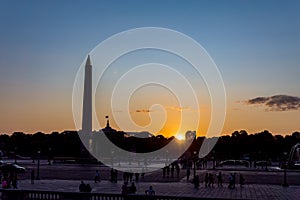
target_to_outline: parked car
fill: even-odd
[[[269,167],[270,166],[272,165],[271,161],[255,161],[254,164],[254,166],[266,166],[266,163]]]
[[[221,161],[219,164],[220,167],[227,166],[242,166],[249,167],[250,164],[249,161],[243,160],[224,160],[226,161]]]
[[[25,168],[20,166],[16,164],[8,163],[4,163],[6,164],[2,164],[0,167],[1,172],[6,173],[10,172],[23,173],[26,171]]]

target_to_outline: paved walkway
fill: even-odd
[[[217,198],[240,199],[290,199],[292,200],[300,198],[300,186],[292,186],[285,188],[281,186],[277,185],[262,185],[254,184],[246,185],[242,188],[238,187],[235,189],[228,189],[226,184],[223,188],[217,188],[216,186],[213,188],[205,188],[203,183],[201,183],[199,189],[195,189],[192,184],[181,181],[176,183],[170,183],[144,182],[136,183],[137,190],[137,194],[144,194],[144,192],[151,184],[155,190],[157,195],[185,196],[192,197]],[[40,190],[63,191],[78,191],[78,187],[81,181],[71,180],[43,180],[35,181],[35,184],[30,184],[30,180],[21,180],[19,183],[19,189]],[[99,183],[95,183],[91,181],[87,181],[84,183],[88,183],[93,187],[92,192],[101,193],[121,193],[122,182],[120,180],[117,184],[106,181],[102,181]]]

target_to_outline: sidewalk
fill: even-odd
[[[234,189],[228,189],[225,183],[223,188],[217,188],[216,186],[213,188],[205,188],[203,183],[201,183],[199,189],[195,189],[191,183],[180,182],[174,183],[141,182],[136,184],[137,190],[137,194],[144,194],[144,192],[151,184],[158,195],[182,196],[193,197],[216,198],[241,199],[299,199],[300,190],[300,186],[292,186],[285,188],[281,186],[275,185],[260,185],[256,184],[246,185],[242,188],[238,186]],[[37,190],[64,191],[69,191],[71,192],[78,191],[78,187],[81,181],[71,180],[37,180],[34,184],[30,184],[30,180],[21,180],[19,183],[19,189]],[[95,183],[91,181],[85,181],[85,183],[89,183],[92,188],[92,192],[99,193],[121,193],[122,182],[120,180],[117,184],[106,181],[102,181],[99,183]]]

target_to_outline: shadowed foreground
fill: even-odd
[[[138,199],[143,199],[142,197],[145,193],[145,191],[151,184],[156,192],[156,199],[190,199],[180,197],[186,197],[206,199],[298,199],[298,195],[300,194],[300,187],[298,186],[283,187],[279,185],[263,185],[253,184],[245,185],[242,189],[238,186],[234,189],[228,189],[225,184],[222,188],[213,187],[215,188],[205,188],[203,183],[201,183],[199,188],[195,189],[192,184],[188,184],[184,182],[170,183],[144,182],[136,183]],[[70,192],[70,195],[81,197],[78,188],[80,181],[70,180],[43,180],[35,181],[35,184],[30,184],[30,180],[22,180],[19,184],[20,190],[27,191],[46,191],[43,193],[55,193],[60,194],[60,192]],[[124,199],[122,195],[120,195],[122,186],[122,182],[114,183],[107,181],[102,181],[99,183],[95,183],[92,181],[85,181],[92,186],[92,193],[96,200],[100,194],[110,194],[118,198],[115,199]],[[19,190],[9,190],[15,193]],[[42,199],[40,198],[30,198],[33,199]],[[71,199],[77,199],[72,197]],[[133,196],[131,199],[135,199]],[[106,199],[104,198],[99,198],[100,199]]]

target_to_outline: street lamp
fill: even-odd
[[[111,153],[111,166],[113,169],[114,161],[114,150],[112,150]]]
[[[282,186],[284,187],[288,187],[289,186],[287,182],[286,170],[287,168],[287,152],[285,152],[283,153],[284,157],[284,161],[283,165],[284,169],[284,178]]]
[[[37,173],[36,180],[40,180],[39,172],[40,170],[40,155],[41,151],[39,149],[37,152],[38,156],[37,154],[37,162],[38,160],[37,165]]]
[[[213,158],[212,156],[213,162],[213,170],[215,170],[215,151],[213,149],[212,154],[213,152]]]
[[[52,158],[51,152],[52,154],[51,150],[52,150],[50,146],[48,149],[48,165],[51,165],[51,156]]]
[[[265,161],[265,171],[268,171],[268,156],[266,152]]]
[[[19,148],[15,147],[14,151],[15,149],[14,153],[15,161],[15,165],[17,162],[17,149]]]
[[[194,179],[196,175],[196,156],[197,152],[195,150],[193,153],[194,160],[193,158],[194,162]]]

